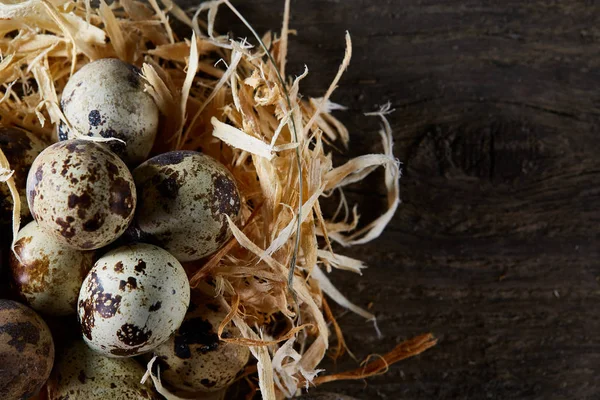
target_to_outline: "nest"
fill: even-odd
[[[289,1],[286,1],[282,33],[256,36],[260,46],[252,47],[245,40],[235,41],[214,32],[214,22],[220,5],[228,6],[254,32],[228,0],[203,2],[192,17],[170,0],[141,2],[124,0],[92,7],[89,0],[30,0],[0,5],[0,85],[0,123],[21,127],[56,142],[56,128],[61,121],[69,126],[58,102],[68,78],[88,61],[114,56],[141,68],[146,87],[161,111],[160,129],[152,154],[178,149],[200,150],[222,162],[235,175],[243,200],[240,220],[228,221],[234,237],[218,252],[202,262],[185,265],[192,287],[207,289],[207,283],[229,312],[218,331],[233,322],[244,337],[220,339],[249,347],[254,359],[241,376],[247,379],[257,373],[259,389],[264,400],[296,396],[298,389],[338,379],[361,379],[383,371],[389,364],[419,353],[436,344],[431,335],[422,335],[399,345],[388,354],[367,361],[358,369],[335,375],[320,374],[318,367],[330,347],[330,326],[337,339],[331,354],[338,357],[345,349],[342,331],[333,317],[324,295],[368,320],[376,321],[373,314],[353,304],[330,282],[327,273],[334,268],[361,274],[363,262],[333,252],[334,242],[344,247],[369,242],[379,236],[399,205],[399,164],[392,154],[392,133],[386,117],[389,106],[369,115],[381,120],[380,136],[384,153],[363,155],[335,167],[331,153],[335,143],[349,146],[349,132],[330,112],[340,107],[329,100],[351,58],[351,38],[346,34],[346,50],[337,75],[321,99],[302,98],[298,89],[308,70],[296,78],[287,78],[286,65],[289,32]],[[388,209],[379,217],[357,230],[358,212],[346,203],[342,188],[364,178],[378,167],[384,167]],[[7,161],[0,151],[0,178],[10,187],[14,203],[14,231],[18,231],[20,203]],[[341,201],[334,215],[324,216],[319,202],[337,192]],[[190,37],[179,37],[168,22],[174,18],[192,31]],[[150,367],[147,376],[151,377],[158,391],[168,398],[177,398],[166,390]],[[286,327],[285,332],[274,336],[271,328],[275,322]]]

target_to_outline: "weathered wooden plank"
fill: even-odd
[[[377,339],[370,324],[347,314],[340,319],[350,346],[361,358],[372,352],[382,353],[409,336],[432,330],[440,339],[439,345],[423,355],[392,367],[388,374],[362,382],[330,384],[323,388],[366,399],[479,398],[576,399],[595,398],[600,395],[600,321],[597,305],[600,299],[600,241],[598,236],[600,188],[600,50],[600,5],[594,1],[503,1],[467,0],[323,1],[293,1],[291,27],[299,32],[291,41],[289,72],[297,75],[306,63],[311,73],[304,83],[303,93],[318,97],[333,77],[343,53],[343,33],[348,28],[355,44],[353,61],[332,99],[350,107],[341,117],[353,131],[351,153],[337,157],[339,161],[377,147],[377,122],[359,115],[389,100],[397,110],[391,117],[398,156],[405,163],[402,190],[404,203],[386,233],[375,243],[347,250],[347,254],[365,259],[370,267],[362,278],[335,273],[342,290],[363,307],[372,302],[385,338]],[[283,2],[272,0],[235,2],[258,30],[279,29]],[[377,216],[385,202],[378,175],[350,189],[348,198],[361,204],[364,218]],[[241,26],[229,17],[220,26],[244,36]],[[354,366],[352,361],[329,366],[335,371]]]

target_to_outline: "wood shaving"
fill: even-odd
[[[191,17],[171,0],[143,2],[136,0],[101,1],[97,9],[87,0],[30,0],[0,4],[0,124],[17,126],[56,141],[56,127],[61,121],[69,125],[59,106],[61,93],[69,77],[89,61],[113,56],[141,67],[146,89],[161,111],[160,130],[152,154],[178,149],[200,150],[224,164],[236,178],[243,202],[239,220],[228,220],[234,237],[206,262],[187,264],[192,286],[202,288],[209,277],[216,285],[215,293],[230,312],[218,331],[233,322],[242,332],[242,338],[222,338],[249,347],[257,364],[246,371],[257,371],[262,398],[271,400],[294,396],[300,388],[333,380],[371,376],[386,368],[389,364],[419,352],[435,344],[431,337],[422,337],[355,372],[326,376],[318,367],[329,347],[328,320],[333,325],[338,344],[335,354],[340,355],[345,347],[342,333],[324,299],[325,295],[368,320],[374,320],[374,315],[352,303],[335,286],[326,273],[333,268],[362,274],[365,265],[359,260],[336,254],[332,242],[347,246],[369,242],[379,236],[400,204],[399,182],[400,165],[393,155],[392,130],[385,116],[391,111],[389,105],[372,114],[381,120],[382,154],[366,154],[335,167],[330,150],[349,147],[349,130],[330,113],[343,107],[329,100],[351,60],[352,44],[349,33],[338,73],[321,98],[305,99],[300,95],[301,80],[308,74],[308,68],[298,77],[285,77],[289,35],[294,32],[289,27],[290,1],[285,2],[281,37],[268,33],[261,38],[271,53],[251,46],[246,40],[234,41],[215,32],[214,27],[220,5],[225,5],[242,17],[228,0],[202,2]],[[359,215],[356,207],[350,208],[343,193],[344,187],[361,180],[378,168],[384,167],[388,210],[358,230]],[[0,150],[0,184],[8,184],[14,204],[14,233],[19,229],[20,201],[8,162]],[[323,215],[321,204],[336,192],[341,199],[337,212],[331,216]],[[177,399],[152,372],[152,360],[146,376],[165,397]],[[169,20],[175,18],[191,29],[189,37],[180,38],[170,27]],[[275,338],[269,333],[274,321],[285,322],[290,328]]]

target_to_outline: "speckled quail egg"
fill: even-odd
[[[114,241],[126,230],[134,215],[136,200],[135,186],[131,175],[125,164],[113,152],[93,142],[82,140],[71,140],[56,143],[44,150],[35,160],[28,175],[27,190],[29,206],[33,216],[43,230],[50,234],[59,242],[80,250],[88,250],[100,248]]]
[[[161,378],[175,388],[189,392],[214,391],[222,389],[228,386],[247,363],[250,353],[248,347],[231,343],[220,341],[217,333],[220,323],[225,319],[227,312],[217,303],[215,299],[194,293],[188,312],[182,324],[170,339],[155,349],[153,354],[159,357],[161,364]],[[222,336],[226,338],[241,337],[240,331],[234,326],[230,324],[224,329]]]
[[[116,141],[108,142],[108,146],[128,164],[135,165],[145,160],[151,150],[157,133],[159,118],[159,111],[151,96],[145,92],[139,68],[119,60],[107,58],[95,61],[85,65],[70,78],[62,93],[61,106],[65,116],[73,128],[82,134],[90,136],[122,139],[126,144]],[[75,135],[63,125],[59,129],[59,140],[74,139]]]
[[[21,218],[24,220],[30,219],[30,215],[26,197],[26,184],[27,174],[32,163],[37,156],[48,145],[45,141],[34,134],[18,128],[0,126],[0,146],[9,163],[11,168],[14,172],[13,177],[21,198]],[[0,183],[0,226],[10,226],[12,219],[12,215],[13,201],[8,186],[4,183]]]
[[[85,252],[69,248],[58,242],[39,227],[36,222],[32,221],[19,231],[14,248],[16,255],[11,253],[10,265],[16,288],[21,295],[33,309],[43,314],[58,316],[68,315],[76,312],[77,301],[81,285],[93,263],[93,252]]]
[[[190,300],[190,289],[188,280],[182,265],[167,251],[153,245],[139,243],[121,247],[109,252],[97,261],[84,281],[79,294],[78,309],[79,320],[85,340],[91,348],[109,357],[125,357],[138,355],[151,350],[165,341],[179,326],[183,320]]]
[[[51,333],[44,321],[32,310],[22,304],[9,300],[0,300],[0,399],[26,399],[38,392],[49,376],[54,362],[54,345]]]
[[[237,218],[240,208],[240,196],[234,178],[225,167],[210,157],[194,151],[174,151],[153,157],[136,168],[133,173],[138,193],[138,208],[132,229],[145,241],[154,243],[164,248],[182,262],[197,260],[210,254],[219,249],[231,236],[226,217]]]
[[[48,382],[48,400],[80,399],[91,400],[107,400],[153,399],[157,398],[149,387],[139,383],[145,373],[145,369],[133,359],[121,359],[107,358],[93,351],[83,341],[79,340],[69,344],[66,349],[57,354],[57,361],[53,372]]]

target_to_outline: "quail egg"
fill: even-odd
[[[29,206],[33,216],[43,230],[54,237],[57,241],[79,250],[88,250],[100,248],[116,240],[126,229],[133,218],[136,201],[136,194],[132,176],[124,163],[112,152],[102,146],[92,142],[83,140],[71,140],[56,143],[44,150],[35,160],[29,173],[27,183],[27,191]]]
[[[66,118],[74,129],[89,136],[122,139],[125,143],[114,141],[108,142],[108,146],[128,164],[136,165],[145,160],[151,150],[157,133],[159,118],[159,111],[151,96],[145,92],[140,70],[134,66],[119,60],[107,58],[98,60],[85,65],[69,79],[62,94],[61,106]],[[59,127],[59,140],[74,139],[74,135],[63,125]]]
[[[79,291],[82,283],[93,263],[93,252],[85,252],[69,248],[58,242],[39,227],[36,222],[32,221],[19,231],[14,249],[17,256],[11,253],[10,265],[17,290],[25,299],[30,307],[43,314],[61,316],[75,313]]]
[[[138,209],[133,229],[139,237],[163,247],[182,262],[198,260],[218,250],[231,236],[226,218],[226,214],[235,219],[238,215],[240,208],[240,196],[234,178],[225,167],[210,157],[194,151],[173,151],[153,157],[136,168],[133,173],[138,193]]]
[[[79,294],[78,309],[79,319],[84,339],[91,348],[109,357],[123,357],[134,356],[151,350],[165,341],[180,325],[185,315],[190,299],[190,291],[188,279],[182,266],[171,254],[156,246],[142,243],[121,247],[107,253],[97,261],[84,281]]]
[[[9,400],[16,399],[29,398],[39,391],[49,377],[54,361],[54,345],[51,333],[44,321],[33,311],[27,307],[11,300],[0,300],[0,398]]]
[[[145,373],[145,369],[133,359],[121,359],[107,358],[93,351],[83,342],[83,341],[79,340],[68,346],[61,354],[57,354],[57,361],[53,372],[48,382],[48,400],[80,399],[91,400],[102,400],[107,399],[118,400],[141,399],[153,399],[157,398],[149,387],[139,383]]]
[[[14,172],[13,177],[21,198],[21,218],[25,220],[31,217],[29,211],[26,198],[26,184],[27,174],[32,163],[37,156],[48,145],[45,141],[34,134],[18,128],[0,126],[0,146],[9,163],[11,168]],[[9,226],[12,222],[12,215],[13,201],[8,186],[4,183],[0,183],[0,226]]]
[[[187,314],[182,324],[172,337],[154,350],[154,355],[158,356],[161,361],[161,378],[175,388],[188,392],[215,391],[225,388],[232,383],[236,376],[248,362],[250,352],[248,347],[231,343],[220,341],[217,333],[220,323],[225,319],[227,312],[212,298],[194,294]],[[241,337],[240,331],[234,326],[228,325],[221,336],[226,338]]]

